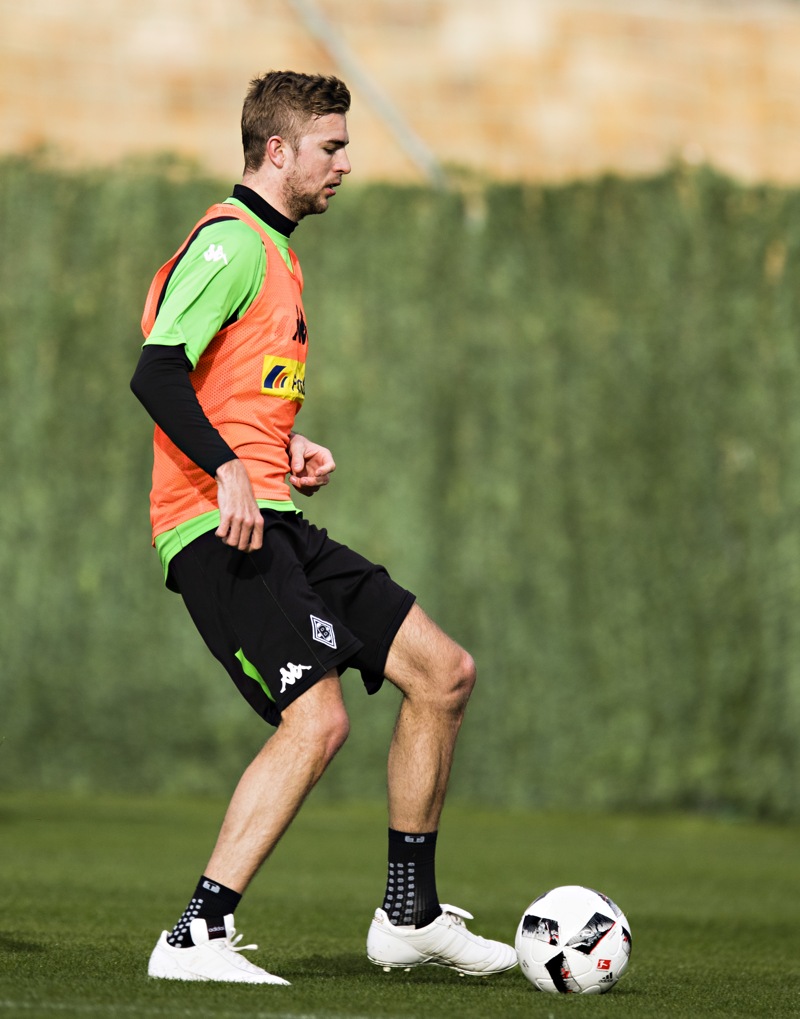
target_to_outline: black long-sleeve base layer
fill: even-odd
[[[203,412],[188,374],[193,369],[183,347],[149,344],[144,346],[130,385],[133,392],[154,420],[170,439],[188,458],[213,477],[221,464],[234,459],[235,454]]]

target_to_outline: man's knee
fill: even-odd
[[[347,739],[350,729],[350,721],[342,698],[338,678],[325,678],[303,694],[283,711],[282,726],[289,730],[308,748],[315,748],[317,753],[326,760],[331,760]]]
[[[456,709],[464,710],[475,686],[477,675],[476,665],[471,655],[460,647],[458,651],[457,662],[451,674],[449,695]]]
[[[350,730],[350,720],[343,704],[340,704],[334,711],[326,713],[325,717],[317,720],[315,730],[318,743],[325,748],[325,754],[328,760],[332,759],[348,738]]]
[[[476,667],[472,655],[454,644],[450,654],[436,661],[434,669],[407,693],[412,699],[416,696],[425,700],[436,710],[459,717],[465,710],[476,681]]]
[[[472,692],[476,679],[476,667],[472,656],[446,634],[415,604],[398,632],[389,653],[386,675],[402,692],[406,698],[418,704],[426,703],[438,710],[448,711],[457,714],[462,713]]]

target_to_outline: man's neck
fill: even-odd
[[[246,184],[236,184],[231,195],[243,204],[260,219],[277,232],[288,238],[298,224],[291,220],[276,209],[258,192]]]

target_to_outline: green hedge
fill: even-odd
[[[339,463],[333,486],[301,507],[339,538],[385,564],[476,657],[481,675],[456,758],[453,794],[507,805],[713,809],[776,817],[800,816],[800,193],[768,187],[747,188],[711,173],[678,168],[652,180],[603,179],[560,187],[488,186],[465,194],[347,184],[327,215],[303,222],[295,241],[306,275],[312,356],[301,429],[331,446]],[[0,786],[225,791],[266,733],[199,642],[177,597],[163,590],[147,532],[150,422],[127,388],[138,355],[141,306],[150,277],[208,205],[228,187],[172,162],[105,173],[58,173],[40,161],[16,159],[0,163],[3,241],[0,257],[2,475],[0,573],[3,579]],[[392,690],[366,699],[355,674],[344,677],[354,733],[316,795],[381,796],[386,748],[398,699]]]

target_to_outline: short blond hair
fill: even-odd
[[[264,160],[269,137],[280,136],[286,140],[296,149],[299,144],[305,124],[312,118],[336,113],[347,114],[351,98],[348,87],[335,76],[312,75],[289,71],[271,71],[252,80],[243,104],[241,123],[242,141],[246,171],[257,172]]]

